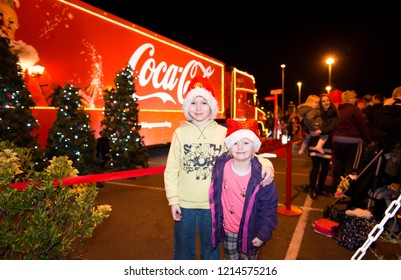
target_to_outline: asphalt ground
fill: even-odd
[[[87,260],[173,260],[173,222],[165,195],[163,180],[163,173],[130,179],[104,182],[104,187],[99,189],[99,193],[97,199],[99,204],[108,204],[112,206],[112,212],[94,232],[93,236],[80,248],[80,258]],[[291,172],[291,185],[287,188],[287,155],[278,153],[278,157],[269,159],[273,162],[275,169],[275,181],[279,191],[278,226],[272,237],[261,250],[259,259],[264,260],[351,260],[356,252],[339,245],[335,239],[313,232],[312,222],[317,220],[323,216],[323,210],[334,201],[331,197],[319,196],[317,200],[311,200],[308,194],[309,171],[311,166],[310,158],[305,155],[298,155],[298,145],[294,145],[292,149]],[[386,233],[382,233],[379,239],[369,248],[365,250],[362,260],[397,260],[401,258],[401,247],[400,240],[384,238]],[[152,149],[149,162],[150,167],[165,166],[168,148]],[[325,184],[330,184],[330,176]],[[343,207],[338,203],[338,208]]]

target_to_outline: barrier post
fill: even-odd
[[[292,177],[292,142],[291,140],[287,142],[287,153],[286,174],[286,203],[285,207],[282,205],[278,205],[277,213],[285,215],[290,216],[295,216],[299,215],[303,212],[302,211],[299,207],[295,207],[291,206],[291,199]]]

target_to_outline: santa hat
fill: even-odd
[[[258,124],[256,120],[239,121],[231,119],[226,119],[227,127],[228,127],[225,142],[227,149],[230,149],[233,144],[245,138],[250,139],[253,143],[255,153],[261,148],[261,143],[259,135]]]
[[[207,102],[211,109],[211,113],[210,114],[209,119],[215,119],[218,111],[218,104],[214,94],[214,91],[210,83],[210,82],[207,78],[199,77],[195,77],[190,83],[188,87],[186,96],[183,103],[183,110],[185,115],[188,120],[192,120],[190,113],[189,115],[189,110],[191,103],[196,97],[200,96],[204,98]]]

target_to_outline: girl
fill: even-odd
[[[209,191],[209,198],[212,215],[212,245],[214,249],[223,241],[225,257],[230,260],[249,259],[255,260],[262,245],[272,237],[272,233],[277,227],[277,216],[278,192],[274,182],[265,186],[260,185],[261,179],[261,164],[255,154],[260,148],[261,144],[258,134],[257,120],[251,120],[243,122],[227,119],[228,128],[225,143],[228,151],[217,158],[212,177],[212,181]]]
[[[319,108],[319,104],[320,98],[316,95],[309,95],[305,103],[300,105],[298,108],[299,115],[303,118],[304,125],[307,127],[307,132],[306,139],[304,140],[298,153],[302,155],[306,148],[311,137],[311,133],[319,129],[323,122],[323,120],[321,117],[321,113]],[[319,140],[315,148],[319,153],[324,153],[323,146],[328,139],[328,135],[320,135]]]

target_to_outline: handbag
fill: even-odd
[[[338,244],[350,250],[355,250],[362,246],[367,239],[369,234],[377,223],[374,218],[368,219],[356,216],[350,216],[346,215],[344,219],[341,221],[336,233],[337,239]]]
[[[387,175],[395,176],[399,175],[400,170],[401,152],[400,144],[398,143],[394,148],[386,157],[387,161],[385,167],[385,173],[389,174]]]

